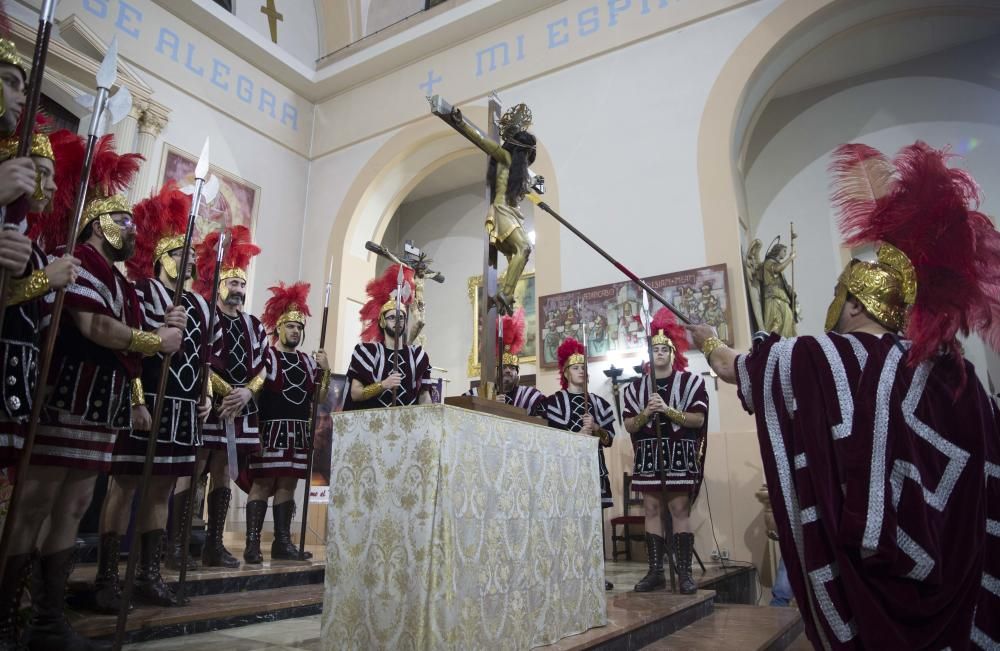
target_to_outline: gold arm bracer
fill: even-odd
[[[666,414],[669,419],[676,424],[683,427],[685,424],[686,417],[685,413],[671,406],[666,406]]]
[[[214,396],[224,397],[231,393],[234,388],[213,370],[210,375],[210,394]]]
[[[384,390],[381,382],[376,382],[364,386],[362,390],[362,401],[367,401],[381,394]]]
[[[133,407],[145,405],[146,403],[144,395],[144,390],[141,378],[134,378],[131,383],[131,406]]]
[[[132,329],[131,336],[127,350],[129,352],[141,353],[146,356],[156,355],[160,350],[162,341],[159,335],[154,332],[150,332],[136,329]]]
[[[710,361],[710,357],[713,352],[719,348],[727,345],[719,338],[714,336],[707,339],[703,344],[701,349],[706,361]]]
[[[48,277],[43,270],[37,270],[23,278],[15,279],[10,282],[10,289],[8,293],[7,302],[8,307],[26,302],[45,295],[50,291],[50,285]]]
[[[611,440],[608,431],[602,428],[597,428],[592,431],[592,435],[599,438],[601,444],[605,447],[611,445]]]
[[[246,384],[246,388],[250,390],[255,397],[260,393],[265,383],[265,372],[262,372],[252,379]]]

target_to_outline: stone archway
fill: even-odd
[[[365,301],[365,285],[375,272],[376,258],[363,247],[367,240],[380,241],[398,207],[421,181],[449,162],[477,151],[471,144],[436,118],[429,117],[407,126],[391,137],[366,163],[352,184],[334,219],[327,245],[326,260],[334,259],[334,277],[338,279],[331,294],[330,336],[328,347],[332,352],[331,364],[335,368],[346,368],[350,361],[345,358],[343,342],[350,332],[345,326],[349,319],[357,319],[357,303]],[[559,229],[552,220],[540,220],[536,227],[536,243],[539,250],[544,249],[547,255],[536,257],[535,266],[537,291],[548,291],[559,286]],[[541,144],[533,169],[546,177],[546,202],[558,209],[558,186],[551,157]],[[479,106],[463,107],[463,112],[476,124],[486,123],[486,108]]]

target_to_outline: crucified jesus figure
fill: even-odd
[[[523,227],[524,218],[518,206],[533,185],[544,182],[540,177],[530,175],[529,166],[535,161],[537,140],[528,130],[532,119],[531,110],[524,104],[519,104],[506,111],[499,121],[501,142],[496,142],[463,117],[460,109],[449,104],[438,95],[429,99],[433,113],[441,117],[460,133],[490,156],[488,176],[491,198],[485,225],[492,245],[507,258],[508,265],[498,285],[497,300],[499,309],[508,315],[513,313],[515,289],[532,251],[532,245]]]

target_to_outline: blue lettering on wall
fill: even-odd
[[[165,27],[161,27],[155,50],[161,54],[165,54],[166,47],[170,49],[170,58],[175,62],[179,61],[178,54],[179,44],[180,40],[178,35]]]
[[[187,43],[187,55],[185,65],[185,67],[193,73],[200,77],[202,77],[204,73],[204,68],[202,67],[193,65],[194,53],[195,47],[193,43]]]
[[[429,70],[426,82],[417,85],[425,91],[425,96],[433,96],[433,87],[444,79],[440,76],[435,76],[433,70]]]
[[[229,82],[233,68],[225,61],[212,57],[209,82],[222,91],[234,92],[237,98],[248,104],[253,104],[255,89],[258,93],[258,110],[276,120],[278,95],[244,75],[238,75],[234,85]],[[135,39],[140,39],[144,13],[127,0],[77,0],[84,11],[96,18],[107,21],[113,21],[115,29]],[[181,63],[181,38],[178,33],[165,26],[159,26],[154,51],[176,63]],[[205,66],[197,63],[197,42],[185,42],[186,48],[183,64],[183,69],[200,78],[205,78]],[[283,102],[280,122],[293,130],[298,131],[298,111],[294,104]],[[502,66],[510,62],[506,44],[501,44],[503,48]],[[523,57],[523,43],[519,43],[518,57]],[[498,62],[493,60],[490,70],[497,68]],[[428,81],[438,82],[442,79],[430,77]],[[148,43],[148,38],[141,42]]]
[[[222,74],[220,74],[223,70],[226,77],[230,74],[231,70],[229,66],[215,58],[213,58],[212,73],[210,80],[212,84],[220,88],[221,90],[228,91],[229,87],[229,83],[222,80]]]
[[[83,5],[84,9],[98,18],[105,18],[108,14],[108,4],[107,0],[84,0]]]
[[[618,14],[623,13],[631,7],[631,0],[608,0],[608,8],[609,14],[608,25],[609,27],[617,25],[618,20]]]
[[[248,104],[251,103],[253,95],[253,82],[248,78],[243,75],[238,75],[237,79],[236,90],[237,97]]]
[[[595,6],[583,10],[578,13],[579,36],[587,36],[597,32],[600,28],[600,21],[599,8]]]
[[[506,42],[500,42],[477,52],[476,72],[476,76],[482,76],[483,72],[483,62],[487,55],[489,55],[489,71],[494,71],[497,67],[497,57],[498,53],[502,55],[501,66],[505,66],[509,65],[509,48]]]
[[[561,28],[568,28],[569,22],[567,17],[562,18],[552,22],[547,25],[548,35],[548,48],[551,49],[567,44],[569,41],[569,36],[563,32]]]
[[[281,123],[286,124],[290,123],[292,129],[297,131],[297,108],[289,103],[283,103],[282,112]]]
[[[142,22],[142,13],[136,8],[129,4],[124,0],[119,0],[119,8],[116,26],[119,30],[132,37],[137,39],[139,36],[139,31],[138,26],[130,28],[129,26],[133,23],[137,25]]]

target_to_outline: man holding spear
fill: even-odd
[[[209,351],[202,348],[202,334],[208,327],[210,312],[207,302],[198,294],[184,290],[180,304],[187,317],[181,349],[170,358],[170,372],[156,445],[155,460],[147,487],[149,498],[146,507],[137,512],[137,525],[140,538],[140,564],[134,588],[138,599],[160,606],[177,606],[177,600],[160,575],[161,542],[166,524],[169,499],[177,477],[188,477],[194,469],[196,448],[199,442],[198,419],[207,417],[209,406],[201,401],[201,371]],[[156,194],[136,204],[132,210],[137,232],[135,252],[125,264],[140,299],[144,327],[151,330],[162,327],[171,308],[177,284],[191,277],[195,257],[190,252],[188,268],[184,272],[179,268],[192,199],[173,184],[167,184]],[[101,512],[96,604],[100,611],[116,612],[119,605],[118,565],[120,540],[127,530],[131,506],[142,472],[149,431],[136,427],[127,435],[119,436],[115,445],[109,488]],[[157,354],[143,359],[142,374],[145,402],[151,413],[155,410],[157,382],[164,356]]]
[[[246,509],[247,527],[244,560],[250,564],[263,563],[263,556],[260,550],[260,536],[269,497],[274,496],[273,508],[275,535],[271,549],[271,560],[295,560],[300,558],[299,551],[292,543],[290,528],[295,509],[294,494],[298,479],[307,477],[309,453],[312,447],[311,419],[314,399],[324,400],[329,387],[330,371],[325,351],[319,350],[311,356],[297,349],[303,340],[306,318],[311,316],[307,303],[309,283],[299,282],[289,287],[282,283],[269,289],[272,295],[265,305],[262,321],[272,338],[273,345],[266,352],[267,377],[260,398],[262,452],[249,456],[248,474],[252,481]],[[306,552],[302,561],[312,556]]]
[[[224,528],[232,493],[228,483],[237,476],[239,457],[260,451],[257,404],[255,400],[264,384],[264,355],[267,345],[266,333],[259,319],[243,310],[246,295],[247,271],[251,260],[262,250],[252,242],[249,229],[244,226],[235,226],[226,238],[227,245],[218,288],[217,311],[222,334],[222,344],[216,347],[213,356],[211,380],[212,392],[217,403],[203,430],[203,447],[199,455],[199,469],[207,463],[212,482],[208,494],[208,517],[205,546],[202,555],[203,566],[238,568],[240,563],[223,545]],[[211,280],[217,245],[220,234],[217,230],[207,236],[198,248],[198,291],[207,298],[212,294]]]
[[[361,309],[361,317],[364,324],[361,343],[355,346],[347,376],[350,389],[345,402],[344,410],[353,410],[430,403],[430,378],[431,362],[422,347],[406,344],[404,340],[406,331],[409,302],[412,298],[413,270],[392,264],[380,277],[369,282],[366,289],[370,298]],[[402,284],[398,280],[402,269]]]
[[[650,326],[651,370],[627,386],[624,393],[623,419],[625,428],[632,436],[635,460],[631,487],[643,494],[647,553],[650,571],[635,585],[635,591],[642,592],[663,588],[666,584],[663,562],[666,545],[664,524],[665,503],[672,519],[673,543],[682,594],[693,594],[697,588],[692,576],[693,535],[690,524],[690,511],[703,479],[703,465],[709,400],[703,377],[685,371],[687,342],[685,332],[668,309],[662,308],[655,313]]]

